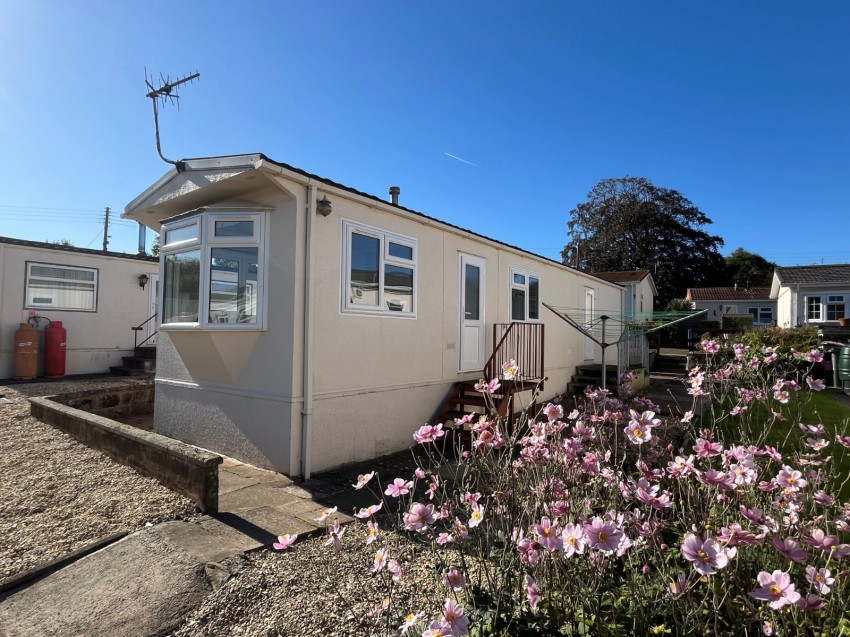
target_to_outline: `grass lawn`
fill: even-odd
[[[783,414],[791,414],[790,418],[786,420],[773,419],[767,409],[760,405],[756,405],[748,417],[753,421],[766,423],[774,420],[767,437],[766,444],[773,446],[785,456],[793,456],[800,444],[805,444],[806,437],[826,439],[830,445],[824,455],[832,455],[834,466],[831,474],[841,479],[850,478],[850,450],[835,442],[836,435],[850,435],[850,409],[830,394],[829,390],[818,392],[805,389],[793,394],[789,402],[783,409]],[[826,433],[822,436],[806,435],[797,427],[798,423],[814,425],[823,424]],[[843,484],[839,495],[843,499],[850,499],[850,479]],[[731,430],[737,419],[730,419],[726,427]]]

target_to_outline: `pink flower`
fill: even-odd
[[[402,579],[403,575],[403,569],[400,563],[395,559],[390,559],[387,563],[387,570],[391,573],[393,582],[398,582]]]
[[[325,522],[328,518],[330,516],[337,512],[338,507],[334,506],[336,507],[328,508],[324,509],[322,513],[319,517],[313,519],[317,522],[321,523]]]
[[[414,440],[419,444],[423,444],[436,441],[439,438],[445,435],[442,423],[439,423],[435,425],[424,425],[417,430],[413,435]]]
[[[789,560],[800,563],[804,563],[807,557],[807,553],[800,545],[797,541],[790,537],[785,539],[775,538],[772,539],[772,543],[777,551],[784,557]]]
[[[442,615],[442,619],[446,627],[450,632],[445,633],[454,637],[459,637],[468,633],[468,618],[464,616],[464,611],[462,607],[454,603],[451,599],[447,599],[444,605]]]
[[[436,539],[437,544],[442,545],[446,545],[454,542],[454,536],[447,532],[441,532]]]
[[[379,529],[379,525],[375,522],[370,520],[367,524],[367,538],[365,542],[367,545],[370,544],[376,540],[378,535]]]
[[[806,480],[802,478],[802,473],[786,465],[784,465],[776,478],[776,481],[780,487],[789,491],[797,491],[804,487],[808,484]]]
[[[356,489],[361,489],[374,477],[375,473],[374,471],[366,474],[358,475],[357,483],[352,486]]]
[[[807,375],[806,381],[810,389],[814,391],[821,391],[825,389],[825,385],[822,379],[814,379],[808,376]]]
[[[816,349],[811,349],[806,356],[806,361],[815,363],[823,361],[823,353]]]
[[[620,542],[624,535],[613,523],[604,521],[598,516],[593,518],[590,524],[585,524],[584,529],[588,544],[592,547],[605,554],[609,554],[616,550],[619,546]]]
[[[795,591],[795,586],[791,582],[789,573],[778,570],[774,570],[772,574],[762,571],[758,574],[758,581],[761,586],[748,594],[756,599],[769,602],[769,606],[774,609],[779,609],[786,605],[796,603],[800,598],[800,594]]]
[[[333,524],[327,527],[329,536],[325,543],[327,545],[333,545],[334,549],[338,552],[342,550],[342,544],[341,539],[345,532],[345,527],[341,528],[338,519],[335,519]]]
[[[485,509],[484,505],[476,505],[472,507],[472,512],[468,524],[469,528],[474,528],[481,524],[483,520]]]
[[[538,595],[538,590],[536,582],[533,578],[526,574],[525,577],[525,583],[526,599],[528,600],[530,608],[535,609],[537,608],[539,596]]]
[[[519,369],[515,360],[511,359],[502,364],[502,372],[504,380],[512,380],[516,378],[519,373]]]
[[[531,566],[536,566],[539,559],[539,554],[536,548],[536,543],[530,539],[521,537],[517,543],[517,550],[520,554],[520,561],[524,564]]]
[[[406,530],[417,531],[422,531],[435,522],[434,509],[433,505],[426,505],[416,502],[410,508],[403,516],[404,526]]]
[[[668,586],[670,590],[673,595],[681,595],[687,588],[687,576],[683,573],[679,573],[676,580],[670,582]]]
[[[544,408],[543,412],[547,417],[550,422],[562,419],[564,412],[562,406],[550,403]]]
[[[822,530],[818,528],[813,528],[809,536],[804,536],[803,539],[806,543],[826,551],[830,550],[839,544],[839,538],[835,535],[828,535]]]
[[[831,590],[831,586],[835,580],[831,575],[829,570],[824,568],[818,569],[812,566],[806,566],[806,579],[815,589],[819,593],[823,595],[827,594]]]
[[[716,341],[712,340],[703,340],[700,344],[701,347],[705,352],[710,354],[719,352],[720,346]]]
[[[850,448],[850,436],[843,436],[837,435],[836,438],[836,442],[847,448]]]
[[[413,488],[413,481],[406,481],[401,478],[395,478],[393,482],[386,487],[385,494],[396,498],[409,493],[411,488]]]
[[[714,442],[702,438],[698,438],[694,446],[694,450],[700,458],[706,458],[719,455],[723,452],[723,445],[719,442]]]
[[[375,505],[372,505],[366,508],[362,508],[354,514],[359,519],[367,519],[373,515],[377,512],[381,510],[383,504],[382,502]]]
[[[537,542],[542,546],[550,551],[555,551],[563,548],[563,542],[557,532],[555,527],[551,526],[550,518],[543,516],[539,525],[533,525],[532,529],[537,535]]]
[[[487,382],[482,379],[475,386],[476,391],[483,393],[493,394],[501,387],[499,379],[493,379]]]
[[[386,564],[387,553],[387,549],[381,547],[376,553],[373,560],[373,566],[371,570],[372,573],[378,573],[383,569]]]
[[[405,635],[409,629],[417,625],[422,619],[424,615],[423,611],[418,613],[409,613],[405,618],[403,623],[399,626],[398,630],[401,635]]]
[[[283,550],[287,549],[293,545],[296,541],[298,537],[298,534],[285,534],[278,537],[278,542],[273,543],[273,547],[278,550]]]
[[[709,536],[704,540],[694,534],[687,534],[681,548],[682,555],[687,560],[693,563],[695,570],[704,575],[711,575],[717,570],[726,566],[728,562],[728,555],[713,538]]]
[[[734,480],[728,476],[723,472],[711,469],[696,477],[698,478],[696,479],[706,485],[714,486],[718,486],[726,490],[730,490],[734,489]]]
[[[454,566],[444,573],[443,580],[444,583],[455,592],[460,592],[466,588],[466,582],[465,577],[462,572],[458,571]]]
[[[583,554],[586,542],[584,531],[581,526],[568,523],[564,528],[561,534],[561,538],[563,545],[563,549],[567,558],[575,554]]]

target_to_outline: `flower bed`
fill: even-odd
[[[355,488],[373,488],[379,501],[356,514],[368,525],[367,542],[374,544],[375,560],[365,577],[380,578],[385,592],[375,605],[373,630],[380,634],[411,634],[429,637],[460,635],[803,634],[850,631],[847,610],[850,504],[840,499],[850,437],[835,431],[836,423],[802,421],[803,404],[824,385],[808,376],[801,384],[787,374],[798,362],[816,363],[820,353],[733,345],[725,355],[713,340],[702,343],[701,366],[691,371],[688,382],[693,400],[708,400],[710,407],[697,423],[692,410],[662,421],[655,406],[640,398],[618,400],[600,390],[586,392],[582,405],[568,413],[557,403],[524,415],[511,435],[493,410],[471,420],[472,442],[455,463],[447,463],[442,425],[425,425],[413,437],[430,453],[411,476],[361,476]],[[412,609],[393,602],[393,592],[410,566],[394,553],[391,538],[373,518],[389,499],[400,512],[394,527],[426,546],[436,567],[429,602]],[[339,527],[330,526],[329,544],[341,549]],[[779,443],[770,436],[780,424],[789,425]],[[482,382],[479,389],[488,397],[493,383]],[[451,479],[443,480],[447,466],[453,467]]]

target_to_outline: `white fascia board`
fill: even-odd
[[[240,155],[182,160],[183,170],[179,171],[174,166],[125,206],[125,211],[121,214],[121,218],[127,218],[142,221],[134,217],[133,213],[157,192],[166,188],[170,182],[180,175],[190,171],[236,170],[241,169],[245,170],[257,168],[262,157],[258,154],[250,154],[246,155]]]

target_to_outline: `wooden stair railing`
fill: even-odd
[[[437,414],[436,422],[445,424],[470,413],[485,413],[489,405],[493,404],[499,416],[508,418],[509,427],[513,425],[514,399],[515,394],[543,386],[544,376],[544,325],[540,323],[515,322],[504,324],[494,324],[493,329],[493,353],[485,365],[482,378],[486,381],[499,378],[501,384],[498,390],[492,394],[489,400],[475,388],[476,380],[459,381],[455,384]],[[512,360],[515,361],[519,371],[519,377],[512,380],[503,380],[502,375],[502,365]]]

